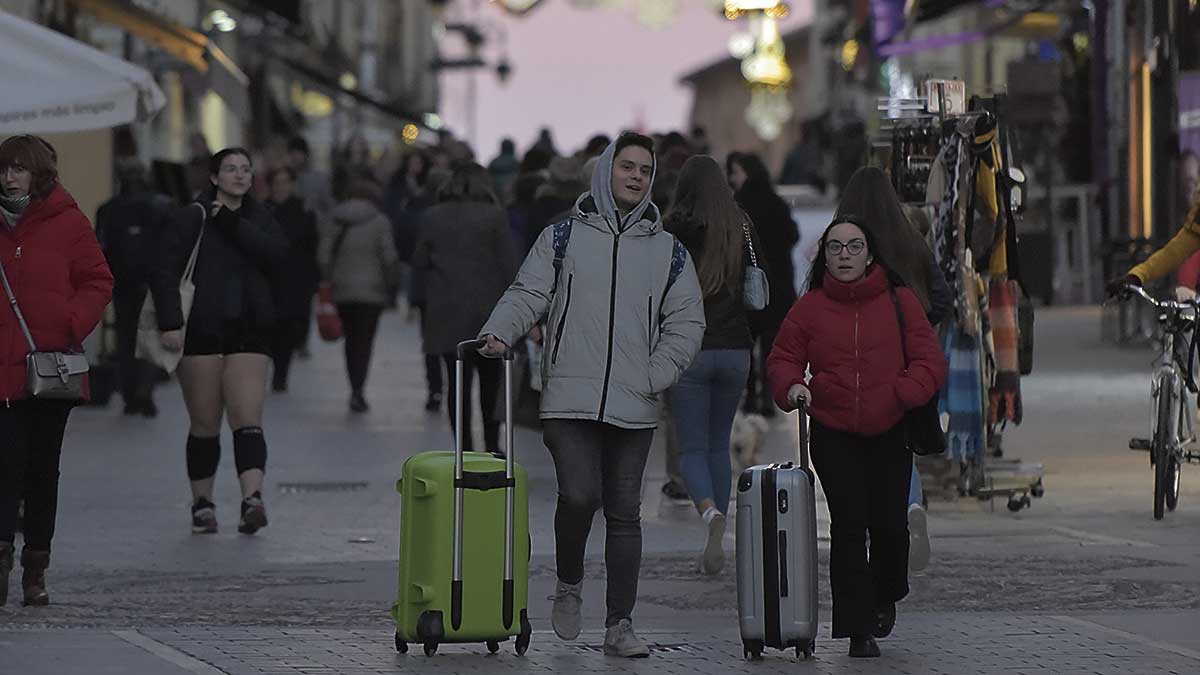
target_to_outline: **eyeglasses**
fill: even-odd
[[[836,240],[831,240],[826,243],[825,248],[826,256],[833,257],[840,255],[844,249],[848,250],[851,256],[856,256],[862,254],[866,247],[866,244],[864,240],[856,238],[847,243]]]

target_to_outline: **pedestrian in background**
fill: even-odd
[[[776,411],[765,376],[765,362],[780,326],[796,298],[795,271],[792,257],[794,248],[800,241],[800,233],[787,204],[776,193],[765,165],[757,155],[746,153],[732,153],[727,160],[727,170],[730,184],[734,189],[738,205],[747,213],[762,243],[760,259],[767,273],[770,291],[768,304],[764,310],[750,313],[750,324],[759,354],[753,361],[743,410],[771,417]]]
[[[414,275],[425,289],[425,316],[422,326],[423,351],[440,356],[445,365],[450,403],[447,407],[452,429],[456,426],[454,401],[457,394],[455,372],[457,345],[478,335],[491,310],[515,277],[517,265],[506,213],[492,189],[487,171],[476,163],[460,163],[454,167],[452,176],[437,192],[438,203],[424,214],[413,259]],[[501,385],[501,373],[498,361],[471,354],[464,365],[463,448],[468,451],[473,449],[471,413],[471,391],[474,374],[478,370],[485,451],[500,452],[500,418],[496,415]]]
[[[43,138],[25,135],[10,137],[0,144],[0,264],[4,271],[6,300],[0,310],[0,396],[6,402],[0,408],[0,607],[7,602],[9,577],[14,561],[15,531],[20,501],[24,502],[22,573],[23,604],[44,605],[49,603],[45,573],[48,568],[57,512],[61,452],[68,418],[75,401],[31,398],[26,391],[26,356],[32,350],[14,308],[19,308],[38,351],[82,352],[83,341],[100,321],[112,294],[113,280],[91,225],[58,179],[56,151]]]
[[[899,198],[886,174],[876,167],[863,167],[853,174],[844,188],[834,220],[853,220],[870,229],[879,256],[889,262],[889,268],[918,299],[930,324],[936,327],[953,309],[954,297],[924,237],[906,216]],[[931,552],[922,486],[919,473],[914,465],[911,478],[908,505],[908,526],[910,538],[909,559],[910,568],[916,571],[924,569],[928,564]]]
[[[151,284],[163,348],[183,352],[177,373],[190,421],[186,449],[187,469],[192,491],[192,532],[204,534],[216,533],[219,528],[213,499],[215,476],[220,461],[220,431],[223,416],[232,432],[235,463],[242,496],[238,531],[249,535],[268,525],[262,490],[268,453],[262,424],[272,340],[276,329],[275,279],[288,262],[288,242],[278,224],[264,206],[248,194],[252,184],[253,169],[248,151],[237,147],[220,150],[210,160],[210,189],[196,202],[179,209],[163,238],[162,254]],[[179,284],[193,250],[199,246],[193,277],[195,292],[190,314],[182,313]]]
[[[320,278],[317,260],[319,234],[315,216],[293,192],[294,174],[290,168],[282,167],[267,173],[270,196],[263,204],[275,219],[288,243],[287,260],[276,279],[277,325],[272,346],[273,372],[272,387],[275,392],[285,392],[288,387],[289,372],[293,354],[303,346],[312,317],[313,300]]]
[[[519,173],[519,161],[516,155],[516,149],[515,142],[510,138],[504,138],[501,143],[500,153],[488,164],[488,171],[491,177],[496,192],[502,203],[506,203],[511,195],[513,183]]]
[[[909,539],[906,518],[912,463],[903,422],[907,412],[927,403],[946,380],[947,364],[938,340],[915,293],[902,286],[885,261],[879,257],[873,233],[877,228],[839,218],[824,232],[806,292],[788,314],[768,360],[768,372],[776,403],[786,411],[807,403],[811,417],[810,453],[827,499],[831,520],[830,576],[833,600],[833,639],[850,638],[850,657],[876,657],[881,654],[875,640],[891,634],[896,620],[896,603],[907,595]]]
[[[117,169],[119,190],[116,196],[98,208],[96,222],[96,234],[114,277],[113,304],[116,317],[116,353],[125,415],[141,414],[152,419],[159,411],[152,397],[159,370],[154,364],[136,357],[137,332],[141,309],[149,288],[151,271],[157,263],[161,235],[169,225],[172,206],[168,197],[154,192],[150,187],[144,167],[135,160],[126,160]]]
[[[345,362],[351,390],[349,407],[352,412],[362,413],[370,409],[364,393],[380,316],[385,308],[394,301],[399,277],[399,264],[390,222],[380,208],[382,193],[378,185],[363,175],[352,179],[345,189],[345,200],[330,212],[328,226],[322,234],[319,258],[323,278],[330,282],[334,301],[343,325]]]
[[[580,634],[585,549],[596,509],[603,507],[606,522],[607,600],[603,653],[623,657],[647,657],[650,649],[633,631],[632,614],[636,601],[642,549],[640,510],[644,469],[657,420],[657,394],[674,384],[699,350],[704,330],[702,299],[692,262],[684,249],[662,230],[660,214],[650,199],[655,169],[653,140],[637,133],[624,133],[604,151],[592,175],[591,190],[578,200],[570,229],[546,228],[480,333],[487,342],[485,353],[494,357],[513,345],[544,317],[551,328],[546,334],[541,414],[544,440],[554,459],[559,494],[555,518],[557,580],[551,622],[559,638],[572,641]]]
[[[699,565],[702,572],[713,575],[721,571],[725,562],[722,544],[730,499],[732,475],[730,441],[733,422],[749,372],[752,341],[743,295],[743,279],[748,257],[747,240],[751,238],[749,219],[736,202],[720,165],[709,156],[694,156],[681,169],[672,208],[664,222],[664,228],[683,242],[694,262],[704,300],[705,328],[701,351],[669,391],[671,409],[679,442],[680,464],[687,491],[708,529]]]

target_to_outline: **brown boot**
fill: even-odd
[[[25,606],[44,606],[49,604],[49,598],[46,587],[45,570],[49,567],[50,551],[35,551],[23,548],[21,559],[23,569],[22,582]]]
[[[14,547],[12,543],[0,542],[0,606],[4,606],[7,601],[8,592],[9,576],[13,566],[13,555]]]

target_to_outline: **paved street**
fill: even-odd
[[[374,410],[361,418],[350,417],[339,346],[316,345],[313,361],[297,363],[291,393],[270,398],[266,427],[270,452],[266,499],[271,525],[254,538],[236,535],[237,498],[229,435],[225,436],[217,499],[221,535],[191,536],[183,455],[187,422],[177,387],[159,390],[163,415],[153,421],[121,417],[119,405],[75,412],[64,452],[58,534],[49,579],[53,606],[35,609],[0,607],[0,673],[30,675],[73,673],[379,673],[637,672],[1004,673],[1200,673],[1200,466],[1185,467],[1179,510],[1157,523],[1150,518],[1152,475],[1145,456],[1125,449],[1129,436],[1146,434],[1150,352],[1100,347],[1098,309],[1053,309],[1039,313],[1035,375],[1023,381],[1026,423],[1005,433],[1006,454],[1046,463],[1046,496],[1016,515],[1001,501],[931,502],[934,562],[914,578],[894,636],[881,642],[884,659],[853,663],[823,623],[815,663],[798,666],[788,654],[770,653],[764,663],[743,663],[737,632],[734,575],[704,578],[694,568],[703,528],[691,508],[662,501],[662,448],[655,447],[644,488],[645,560],[635,625],[656,648],[650,660],[634,662],[602,657],[603,582],[602,518],[592,534],[585,593],[585,633],[577,643],[560,643],[549,631],[547,597],[553,589],[552,530],[554,479],[549,456],[534,432],[519,430],[517,452],[530,473],[533,550],[530,599],[536,633],[528,656],[518,659],[508,647],[490,658],[482,646],[443,646],[436,658],[394,654],[387,612],[395,594],[399,499],[393,486],[406,456],[451,445],[446,416],[426,414],[416,328],[394,312],[385,317],[368,395]],[[766,458],[783,459],[794,453],[792,418],[776,420]],[[827,542],[822,543],[822,617],[828,620]]]

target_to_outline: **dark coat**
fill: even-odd
[[[701,349],[751,349],[753,345],[747,310],[743,298],[743,275],[748,255],[743,244],[743,264],[737,278],[730,280],[718,293],[704,296],[704,310],[706,327]],[[677,237],[684,245],[697,265],[704,255],[705,227],[703,223],[671,213],[664,221],[664,229]]]
[[[767,272],[770,289],[769,303],[764,310],[750,313],[751,328],[757,334],[778,330],[796,299],[795,276],[792,252],[801,239],[798,227],[792,218],[790,209],[769,184],[759,184],[747,182],[736,195],[738,203],[751,219],[761,244],[758,254],[759,262]]]
[[[274,290],[277,284],[276,279],[288,262],[288,241],[280,227],[264,206],[247,196],[237,213],[223,207],[215,217],[208,217],[214,193],[202,194],[200,201],[181,208],[175,213],[173,224],[163,236],[161,261],[154,271],[151,285],[160,331],[179,330],[184,324],[178,290],[189,257],[203,226],[203,235],[193,279],[196,289],[189,324],[201,324],[217,329],[227,321],[242,321],[249,327],[266,332],[273,329],[276,317]]]
[[[97,212],[96,225],[96,235],[104,252],[118,289],[144,287],[148,282],[159,253],[160,237],[169,225],[172,206],[169,198],[149,191],[120,194],[102,205]]]
[[[309,315],[313,297],[316,292],[320,277],[317,261],[317,254],[320,238],[315,215],[305,208],[303,201],[297,197],[291,197],[280,204],[269,201],[263,203],[271,213],[288,242],[287,262],[275,277],[278,319],[300,319]]]
[[[490,204],[450,202],[431,207],[423,216],[413,260],[414,284],[425,289],[423,332],[424,352],[430,354],[453,353],[459,342],[476,338],[492,310],[515,277],[518,268],[506,212],[502,208]]]
[[[806,368],[812,373],[808,385],[812,393],[811,418],[831,429],[870,437],[884,434],[900,422],[906,412],[927,403],[946,381],[947,363],[938,339],[915,295],[907,288],[894,289],[904,315],[909,365],[905,370],[896,308],[889,293],[889,279],[883,268],[875,266],[860,281],[846,285],[827,275],[821,288],[808,292],[795,303],[779,332],[766,366],[774,397],[779,406],[788,409],[787,392],[793,384],[804,383]]]
[[[82,342],[99,323],[111,298],[113,279],[90,223],[73,198],[61,185],[56,185],[47,197],[31,201],[13,229],[0,221],[0,259],[38,351],[82,351]],[[4,301],[0,307],[0,399],[7,401],[26,398],[26,357],[30,350],[6,295],[0,290]]]

